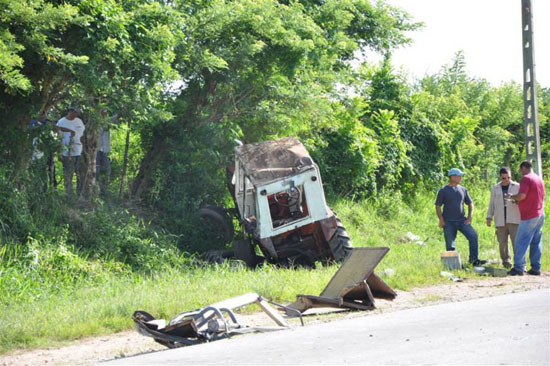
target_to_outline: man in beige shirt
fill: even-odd
[[[500,176],[501,182],[497,184],[492,188],[487,217],[487,226],[491,226],[492,219],[494,218],[496,230],[496,234],[499,244],[501,258],[503,266],[507,268],[511,268],[511,260],[510,253],[508,249],[508,236],[510,237],[513,246],[515,243],[515,239],[520,219],[519,207],[515,201],[505,199],[504,196],[507,193],[515,196],[519,191],[519,183],[512,181],[509,167],[500,168]]]

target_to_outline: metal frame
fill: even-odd
[[[278,312],[267,303],[271,303],[289,312],[293,312],[298,315],[302,315],[295,310],[270,301],[255,293],[248,293],[243,295],[227,299],[196,310],[188,311],[179,314],[167,323],[162,319],[156,319],[151,315],[143,311],[135,311],[132,317],[140,334],[151,337],[157,342],[171,348],[197,344],[229,337],[235,334],[242,334],[254,332],[265,332],[286,329],[291,327]],[[240,323],[232,310],[234,310],[254,303],[256,304],[278,325],[270,327],[247,326]]]
[[[243,170],[243,165],[237,157],[235,164],[235,194],[237,205],[242,217],[256,216],[258,219],[256,223],[257,226],[255,235],[259,239],[270,238],[312,223],[318,221],[325,219],[331,215],[327,209],[322,182],[318,168],[316,165],[311,169],[302,172],[298,174],[261,185],[255,183],[247,178],[247,172]],[[274,228],[269,209],[268,196],[285,190],[290,187],[291,183],[297,186],[303,186],[307,203],[309,215],[305,217],[281,226]]]
[[[325,219],[330,216],[327,208],[320,175],[317,168],[262,186],[255,187],[256,195],[256,211],[261,219],[257,222],[258,235],[259,239],[270,238],[312,223],[318,221]],[[291,180],[295,186],[303,186],[304,190],[309,214],[307,216],[276,228],[274,228],[269,209],[268,196],[288,189],[291,184]],[[265,190],[264,194],[261,193]]]

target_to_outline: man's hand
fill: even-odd
[[[487,218],[486,221],[488,227],[492,227],[491,226],[492,219],[491,218]]]
[[[439,226],[440,228],[444,228],[445,226],[445,222],[443,218],[440,218],[439,222]]]
[[[467,225],[470,225],[472,220],[472,217],[467,217],[465,221],[466,226]]]

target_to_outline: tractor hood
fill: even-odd
[[[236,157],[244,171],[254,186],[261,185],[281,179],[286,177],[290,177],[316,167],[316,166],[302,143],[295,137],[288,137],[277,140],[272,140],[240,146],[235,148]]]

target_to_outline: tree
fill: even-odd
[[[87,62],[87,57],[67,52],[62,46],[64,32],[73,25],[87,22],[87,18],[79,14],[77,8],[69,4],[61,4],[41,0],[31,1],[27,0],[19,1],[5,0],[0,2],[0,70],[0,110],[3,117],[1,121],[0,154],[3,162],[10,162],[4,166],[15,181],[25,169],[31,151],[26,132],[27,123],[40,113],[48,110],[58,102],[60,94],[70,79],[72,68]]]
[[[55,108],[60,111],[69,104],[78,103],[84,112],[83,118],[87,126],[83,153],[86,166],[85,198],[91,199],[95,190],[95,156],[97,148],[97,128],[106,122],[101,117],[101,110],[106,107],[119,111],[126,111],[126,118],[147,114],[160,101],[164,87],[176,75],[171,68],[175,49],[182,40],[182,16],[164,2],[139,1],[92,0],[65,2],[62,6],[53,1],[5,1],[0,14],[7,21],[0,27],[0,47],[7,48],[10,62],[0,59],[0,80],[6,87],[0,98],[0,106],[7,111],[4,123],[6,146],[1,153],[16,163],[13,168],[16,175],[23,171],[30,154],[29,142],[24,138],[26,125],[33,115]]]
[[[68,93],[73,96],[78,95],[78,99],[89,112],[87,116],[87,130],[84,153],[86,172],[83,195],[90,200],[97,192],[95,177],[95,157],[97,153],[97,131],[99,127],[108,123],[108,119],[100,112],[107,107],[127,119],[147,120],[147,118],[135,118],[148,114],[153,118],[157,113],[151,111],[161,102],[164,87],[175,78],[176,74],[171,66],[175,56],[174,49],[181,43],[183,35],[181,31],[183,17],[172,8],[159,2],[139,1],[124,2],[112,0],[77,2],[81,13],[92,15],[94,19],[85,27],[75,28],[71,34],[76,39],[81,40],[75,47],[88,56],[89,62],[77,68],[73,90]]]
[[[331,119],[330,98],[338,98],[336,83],[349,75],[350,63],[356,52],[368,48],[385,50],[405,42],[404,31],[415,28],[405,14],[382,3],[373,6],[369,1],[356,0],[316,2],[312,1],[292,2],[237,0],[233,1],[191,2],[176,2],[179,10],[193,13],[184,29],[189,52],[179,55],[177,68],[183,79],[183,87],[173,106],[174,119],[155,126],[149,140],[149,146],[133,188],[134,197],[142,197],[154,184],[155,172],[159,173],[159,163],[166,160],[163,156],[173,153],[192,139],[194,131],[202,130],[205,125],[224,125],[224,132],[216,135],[222,139],[210,142],[216,151],[228,152],[222,146],[230,147],[229,141],[236,137],[249,141],[291,134],[310,136],[314,126],[321,126]],[[182,178],[173,177],[165,181],[181,182]],[[175,136],[184,140],[174,140]],[[176,131],[187,131],[183,134]]]

